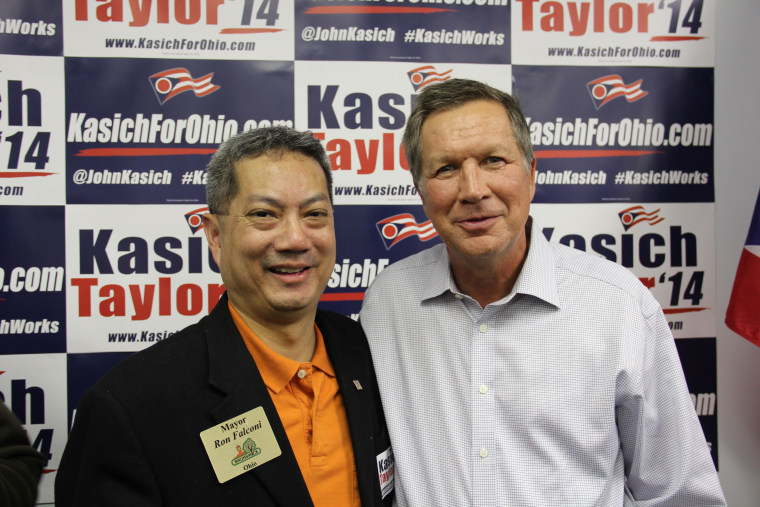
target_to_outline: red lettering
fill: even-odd
[[[126,315],[125,306],[125,302],[126,296],[124,288],[118,285],[112,284],[102,286],[99,292],[99,296],[104,299],[99,303],[99,314],[105,317],[114,316],[122,316]]]
[[[546,15],[541,18],[541,29],[544,31],[556,31],[560,32],[564,30],[564,20],[562,3],[551,1],[542,5],[540,11]]]
[[[168,0],[157,0],[157,23],[169,23],[170,18],[169,15],[169,9]],[[177,1],[175,0],[175,5]]]
[[[78,315],[82,317],[87,317],[91,316],[91,291],[90,289],[98,283],[98,278],[72,278],[71,281],[72,286],[78,287],[78,299],[79,311]]]
[[[359,174],[370,174],[374,172],[377,160],[377,156],[379,144],[379,140],[369,140],[369,148],[366,147],[365,140],[355,140],[360,167],[358,173]]]
[[[533,31],[533,4],[539,0],[515,0],[522,4],[522,30],[527,31]]]
[[[133,320],[145,320],[150,317],[152,310],[153,297],[155,290],[155,284],[150,284],[145,286],[145,292],[144,297],[141,297],[140,289],[140,285],[130,285],[129,287],[135,312],[135,314],[130,318]]]
[[[640,3],[638,6],[638,32],[643,33],[648,33],[648,23],[649,17],[654,11],[655,7],[653,3],[648,4]]]
[[[203,299],[202,289],[198,285],[192,284],[182,284],[177,290],[176,298],[177,304],[177,308],[180,314],[187,316],[196,315],[202,311]]]
[[[394,162],[393,143],[394,137],[392,133],[383,133],[383,170],[394,170]]]
[[[171,315],[171,279],[166,277],[160,277],[159,280],[159,315]]]
[[[599,33],[604,32],[604,0],[594,0],[594,31]]]
[[[611,6],[610,11],[610,27],[613,32],[620,33],[624,33],[630,31],[633,25],[633,10],[631,6],[621,3],[616,3]]]
[[[206,11],[205,19],[208,25],[218,25],[218,15],[219,8],[226,0],[174,0],[173,5],[174,12],[172,17],[180,24],[189,25],[198,23],[202,18],[204,4]],[[104,22],[122,22],[124,18],[124,0],[98,0],[99,4],[95,9],[96,20]],[[128,0],[131,19],[128,26],[144,27],[150,22],[153,0]],[[156,23],[167,24],[171,22],[172,18],[170,11],[170,0],[155,0],[156,12]],[[88,21],[88,0],[75,0],[75,21]]]
[[[100,21],[108,22],[109,21],[115,21],[119,22],[123,21],[123,5],[122,0],[112,0],[110,3],[99,5],[96,9],[96,18]]]
[[[87,0],[75,0],[75,21],[88,21]]]
[[[327,142],[326,147],[326,151],[336,150],[329,154],[333,171],[334,170],[351,170],[351,145],[347,140],[341,139],[333,139]]]
[[[580,36],[585,34],[588,24],[590,6],[587,2],[580,5],[580,14],[578,11],[578,5],[574,2],[568,3],[568,11],[572,28],[569,35],[574,36]]]
[[[195,24],[200,20],[201,14],[201,8],[199,0],[189,0],[189,8],[187,8],[188,1],[184,0],[175,0],[175,16],[178,22],[182,24]]]

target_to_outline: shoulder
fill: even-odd
[[[143,386],[155,386],[158,381],[164,384],[174,378],[183,379],[197,371],[199,366],[206,361],[207,353],[204,326],[209,317],[207,316],[198,322],[187,327],[163,340],[152,345],[147,348],[132,355],[117,364],[98,381],[94,386],[105,390],[118,392],[126,388],[139,390]]]
[[[360,347],[367,347],[365,334],[360,324],[356,321],[344,315],[328,310],[318,310],[316,315],[315,322],[326,342],[331,344],[338,342],[342,344],[348,343],[352,343]]]
[[[659,305],[653,295],[644,285],[641,280],[628,269],[616,263],[597,255],[585,252],[557,243],[550,243],[554,256],[557,278],[557,282],[560,287],[566,286],[576,293],[585,289],[593,289],[600,298],[609,295],[625,298],[637,303],[645,314],[650,314],[659,309]]]
[[[441,260],[441,256],[445,254],[445,248],[443,244],[439,244],[405,258],[392,264],[379,273],[371,285],[370,290],[374,292],[389,288],[395,292],[399,291],[399,287],[410,286],[419,286],[420,281],[429,279],[434,268]]]

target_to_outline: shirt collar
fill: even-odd
[[[516,282],[512,292],[531,295],[548,303],[558,308],[560,307],[560,299],[557,287],[556,270],[553,248],[549,243],[535,220],[530,216],[528,220],[530,230],[529,249],[525,262]]]
[[[533,296],[559,308],[560,300],[557,288],[554,257],[552,247],[541,231],[539,226],[533,218],[529,217],[526,227],[529,231],[529,244],[528,255],[511,293],[501,300],[492,304],[498,304],[511,300],[515,294],[524,294]],[[456,285],[450,265],[447,249],[442,245],[437,253],[437,257],[433,262],[428,281],[421,294],[423,300],[434,298],[448,292],[452,294],[461,294]]]
[[[258,368],[264,382],[273,392],[278,393],[284,388],[303,365],[310,365],[320,370],[331,377],[335,377],[335,373],[326,351],[323,337],[318,327],[314,325],[316,336],[316,346],[314,355],[311,361],[302,363],[283,356],[275,352],[264,343],[250,328],[231,304],[229,302],[229,307],[233,320],[241,335]]]

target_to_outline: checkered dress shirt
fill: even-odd
[[[537,224],[532,222],[528,257],[513,289],[505,298],[484,307],[457,289],[444,245],[439,245],[385,268],[367,292],[359,318],[369,338],[396,461],[396,492],[398,505],[419,507],[506,506],[725,506],[719,481],[687,388],[674,341],[659,304],[633,274],[615,263],[545,240]]]

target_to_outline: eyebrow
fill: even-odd
[[[246,200],[247,203],[262,202],[269,204],[275,207],[281,208],[285,207],[282,201],[272,197],[260,194],[251,194]],[[323,193],[318,193],[302,201],[299,205],[301,208],[310,206],[311,205],[323,202],[329,202],[327,195]]]

